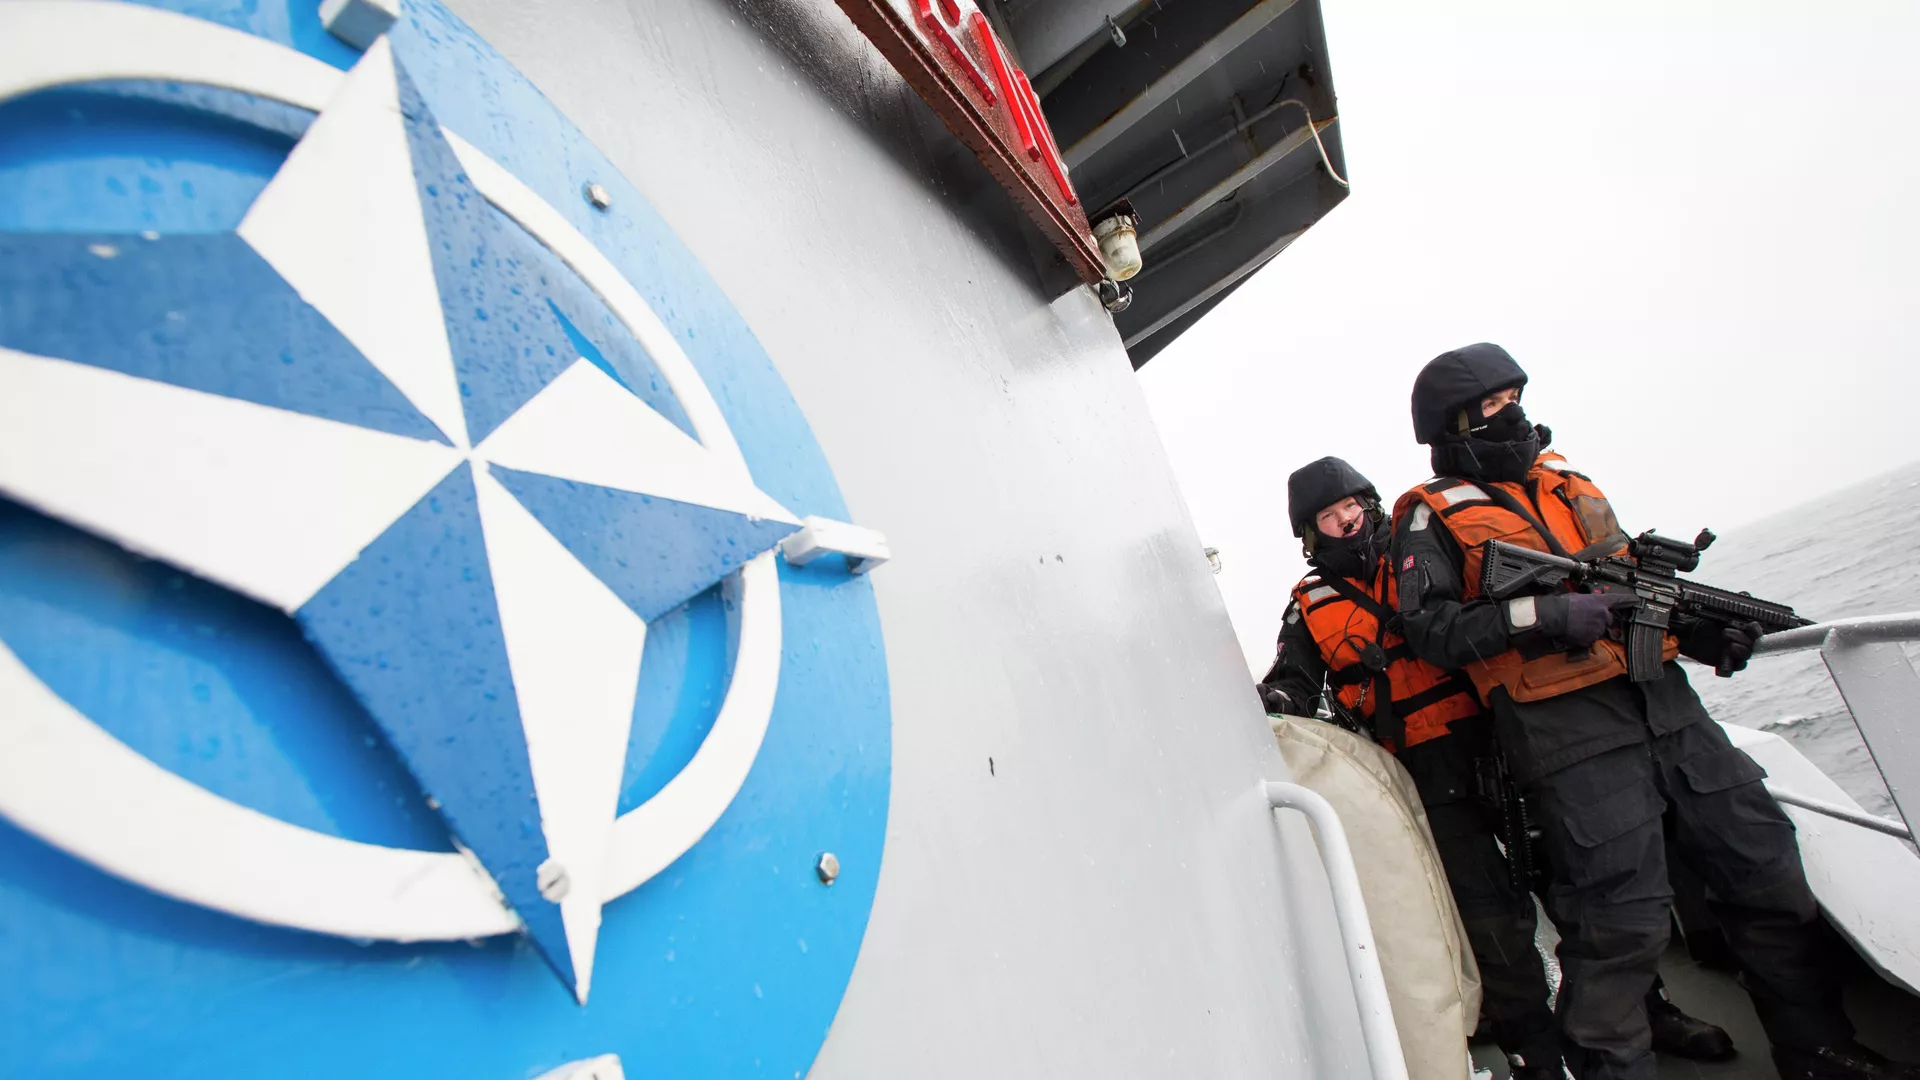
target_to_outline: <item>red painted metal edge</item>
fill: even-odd
[[[1017,151],[1006,143],[957,82],[933,56],[912,28],[905,25],[888,0],[835,0],[840,8],[963,143],[973,150],[987,168],[1042,231],[1086,284],[1098,283],[1107,276],[1083,209],[1078,204],[1055,198],[1017,161]],[[1051,142],[1051,134],[1040,116],[1041,137]],[[1071,195],[1064,173],[1059,178],[1063,190]],[[1002,98],[1007,107],[1019,109],[1019,102]]]

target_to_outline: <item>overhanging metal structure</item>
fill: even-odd
[[[1018,49],[1090,216],[1125,198],[1138,214],[1145,267],[1132,281],[1132,305],[1114,317],[1135,368],[1140,367],[1347,196],[1337,108],[1319,0],[1007,0],[985,0]]]

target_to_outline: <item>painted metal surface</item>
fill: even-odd
[[[1818,648],[1873,758],[1905,823],[1911,828],[1920,802],[1920,680],[1900,643],[1920,639],[1920,612],[1836,620],[1767,635],[1755,646],[1757,654]]]
[[[557,0],[539,5],[477,0],[451,16],[425,4],[404,10],[392,48],[474,186],[580,277],[596,252],[616,267],[706,385],[759,490],[787,509],[878,529],[895,558],[871,578],[849,577],[833,558],[779,570],[781,664],[771,721],[737,799],[684,857],[653,849],[613,880],[665,870],[604,910],[589,1005],[577,1007],[522,938],[447,945],[357,944],[260,926],[154,896],[12,830],[0,832],[2,925],[0,962],[17,977],[0,1008],[0,1071],[61,1076],[239,1073],[271,1061],[274,1074],[530,1076],[613,1052],[637,1076],[813,1076],[1366,1075],[1366,1058],[1324,874],[1304,822],[1272,823],[1257,783],[1283,773],[1210,574],[1111,321],[1087,290],[1051,297],[1020,222],[971,157],[838,12],[771,0]],[[44,685],[135,752],[211,793],[319,834],[450,856],[448,832],[366,711],[281,612],[10,506],[0,561],[0,636]],[[647,628],[614,833],[679,798],[723,711],[751,607],[712,588]],[[138,218],[188,214],[163,197],[115,204],[114,231],[231,233],[274,179],[298,135],[222,159],[230,214],[197,208],[197,231]],[[264,5],[195,11],[347,71],[360,61],[302,6]],[[489,160],[588,243],[574,250],[487,180]],[[657,365],[665,351],[596,290]],[[825,851],[840,864],[831,888],[816,873]],[[594,182],[612,195],[604,211],[580,194]],[[529,510],[527,530],[563,530]]]
[[[1808,881],[1829,920],[1873,968],[1896,985],[1920,994],[1920,930],[1914,923],[1912,897],[1920,892],[1920,859],[1907,841],[1780,800],[1794,824]],[[1861,806],[1784,739],[1774,733],[1722,724],[1733,744],[1746,752],[1766,770],[1768,789],[1783,788],[1861,814]]]
[[[536,9],[504,2],[461,3],[460,13],[497,44],[642,188],[741,308],[812,422],[858,523],[884,531],[896,558],[876,574],[896,718],[887,860],[861,960],[812,1077],[1144,1075],[1360,1077],[1368,1069],[1325,880],[1306,822],[1272,822],[1257,784],[1284,774],[1190,519],[1111,321],[1086,291],[1048,299],[1016,215],[974,160],[838,11],[765,0],[555,0]]]
[[[1900,815],[1909,825],[1920,816],[1920,681],[1900,642],[1855,640],[1844,630],[1831,633],[1820,652],[1884,779]]]
[[[360,56],[312,35],[308,6],[26,3],[0,7],[0,198],[10,212],[0,247],[0,727],[1,963],[15,980],[0,997],[0,1074],[67,1075],[445,1073],[530,1076],[570,1061],[645,1057],[676,1073],[804,1072],[846,983],[873,895],[887,799],[889,717],[883,655],[869,586],[840,559],[786,567],[773,549],[808,517],[845,518],[837,487],[780,378],[728,302],[616,169],[512,68],[445,9],[421,3]],[[828,843],[848,862],[830,897],[808,871]],[[440,106],[472,102],[488,112],[446,122]]]

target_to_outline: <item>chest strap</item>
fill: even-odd
[[[1324,582],[1325,586],[1331,588],[1341,596],[1367,612],[1375,618],[1378,627],[1376,640],[1389,629],[1388,621],[1395,618],[1395,613],[1377,599],[1356,587],[1349,578],[1329,577]],[[1376,567],[1376,581],[1381,570]]]
[[[1383,603],[1358,588],[1348,579],[1329,576],[1324,582],[1345,598],[1373,616],[1376,622],[1374,646],[1386,654],[1379,671],[1369,671],[1361,664],[1353,665],[1356,675],[1351,681],[1356,684],[1371,678],[1372,686],[1368,692],[1374,703],[1371,719],[1374,738],[1399,748],[1404,742],[1405,724],[1392,699],[1391,682],[1388,672],[1396,656],[1386,651],[1382,640],[1391,628],[1398,634],[1398,616]],[[1375,568],[1374,581],[1383,584],[1386,564],[1383,559]],[[1394,648],[1404,656],[1411,655],[1404,640]]]
[[[1571,554],[1554,534],[1540,520],[1533,510],[1523,504],[1510,493],[1494,484],[1483,485],[1483,490],[1490,501],[1519,517],[1543,539],[1552,554],[1569,559]]]

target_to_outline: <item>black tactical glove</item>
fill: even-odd
[[[1743,670],[1750,658],[1756,641],[1766,632],[1759,622],[1749,622],[1730,625],[1700,618],[1689,626],[1676,629],[1681,653],[1707,666],[1730,673]]]
[[[1618,610],[1636,605],[1639,599],[1630,593],[1559,593],[1533,598],[1538,631],[1550,639],[1573,649],[1586,648],[1607,634]],[[1516,631],[1529,629],[1515,621],[1512,626]]]
[[[1256,686],[1265,709],[1270,714],[1298,714],[1299,710],[1293,705],[1287,695],[1275,687],[1262,683],[1257,683]]]

